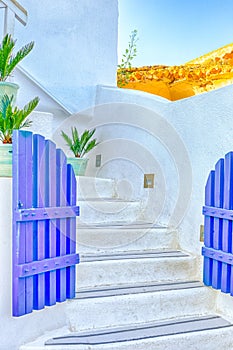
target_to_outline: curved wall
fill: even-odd
[[[142,212],[142,218],[179,228],[181,248],[199,253],[199,226],[203,223],[202,208],[204,201],[204,188],[209,172],[214,166],[217,160],[233,148],[233,85],[214,91],[175,102],[170,102],[162,98],[141,92],[103,86],[98,88],[96,107],[72,116],[69,124],[77,123],[80,127],[97,127],[97,136],[101,142],[96,150],[92,152],[88,170],[89,176],[113,177],[119,179],[119,186],[126,186],[122,191],[125,196],[131,198],[143,198],[148,208]],[[143,188],[143,173],[155,173],[155,188],[150,190]],[[95,168],[95,154],[102,154],[102,168]]]

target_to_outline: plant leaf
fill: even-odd
[[[89,130],[85,130],[80,137],[79,134],[76,128],[77,127],[71,127],[71,133],[72,139],[66,134],[62,130],[61,134],[64,139],[72,152],[74,153],[75,157],[82,157],[93,148],[97,145],[96,139],[95,139],[91,141],[90,140],[95,132],[96,130],[97,129]]]
[[[95,147],[98,145],[97,141],[98,140],[94,139],[93,140],[89,142],[85,148],[84,153],[85,154],[89,152]]]
[[[21,48],[16,54],[15,56],[10,58],[8,68],[7,66],[6,72],[8,76],[9,76],[19,62],[28,55],[33,48],[34,46],[34,42],[30,42],[30,43]]]
[[[22,110],[17,107],[13,107],[12,103],[13,99],[13,96],[9,97],[8,95],[4,95],[0,102],[0,126],[1,140],[9,142],[11,140],[13,131],[15,129],[19,129],[30,126],[32,122],[30,120],[26,120],[27,116],[35,109],[39,102],[39,98],[37,97],[32,100],[27,104],[26,104]]]
[[[7,78],[12,72],[16,66],[21,60],[27,56],[34,46],[34,42],[30,42],[30,43],[24,46],[17,52],[15,56],[13,54],[13,49],[15,48],[16,40],[15,42],[10,34],[6,34],[4,37],[0,46],[0,80],[4,82]]]

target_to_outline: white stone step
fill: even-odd
[[[183,350],[199,350],[197,349],[206,350],[232,350],[232,339],[233,325],[217,315],[208,315],[206,316],[194,316],[187,318],[170,319],[162,322],[157,322],[137,324],[133,324],[129,326],[115,328],[101,329],[76,333],[70,332],[66,329],[62,329],[55,332],[49,332],[39,339],[32,343],[21,347],[20,350],[43,350],[47,349],[58,350],[92,350],[163,350],[172,350],[176,349]]]
[[[77,202],[80,207],[80,215],[77,219],[77,225],[90,224],[99,224],[116,222],[121,223],[131,223],[140,220],[141,216],[141,201],[128,201],[119,199],[99,198],[89,198],[91,199],[81,200]]]
[[[194,257],[180,251],[163,250],[165,251],[135,251],[114,253],[110,254],[90,254],[80,255],[80,263],[77,267],[77,280],[76,287],[77,289],[110,285],[134,283],[145,283],[163,281],[192,280],[197,278],[197,259]]]
[[[104,198],[115,198],[117,197],[115,180],[111,179],[98,178],[94,177],[81,176],[77,176],[76,178],[77,182],[77,201],[82,200],[87,200],[91,198],[101,199]]]
[[[73,331],[79,331],[88,330],[96,328],[115,327],[135,323],[141,323],[152,322],[171,318],[188,317],[195,314],[204,315],[210,313],[214,305],[214,299],[212,290],[202,286],[201,282],[191,281],[188,282],[181,281],[177,282],[163,283],[134,284],[122,286],[111,286],[100,289],[96,288],[84,290],[77,293],[77,299],[67,302],[67,319],[69,319],[70,327]]]
[[[77,251],[80,253],[88,253],[111,252],[115,250],[120,251],[144,250],[148,249],[150,250],[157,249],[177,249],[177,232],[173,229],[155,225],[151,223],[137,222],[130,224],[125,224],[114,222],[107,225],[101,224],[83,225],[79,225],[77,229]]]

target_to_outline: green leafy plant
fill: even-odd
[[[13,96],[10,97],[6,95],[4,95],[0,102],[0,140],[4,143],[12,143],[12,135],[14,129],[19,129],[30,126],[32,122],[26,119],[31,112],[35,109],[39,102],[39,98],[37,96],[27,104],[26,104],[22,110],[17,107],[12,105]]]
[[[6,34],[4,37],[0,46],[0,81],[4,81],[10,76],[17,65],[20,61],[28,55],[33,48],[34,47],[34,43],[33,41],[24,46],[14,55],[13,53],[14,47],[15,49],[16,40],[13,40],[12,36],[10,34]]]
[[[133,30],[130,35],[130,41],[128,42],[128,46],[125,51],[121,60],[121,62],[118,66],[117,78],[118,86],[121,87],[125,85],[129,82],[130,76],[130,74],[129,69],[132,68],[132,62],[134,58],[137,54],[137,49],[136,44],[138,40],[137,35],[137,30]]]
[[[80,136],[79,134],[76,128],[77,127],[71,127],[71,132],[72,138],[70,138],[63,130],[61,133],[62,136],[73,153],[75,157],[80,158],[81,158],[95,147],[98,145],[97,140],[95,139],[90,140],[94,134],[96,130],[97,129],[89,130],[85,130]]]

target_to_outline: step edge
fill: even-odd
[[[206,289],[207,287],[199,281],[184,281],[186,282],[170,283],[162,283],[158,284],[154,283],[153,285],[143,286],[145,285],[134,287],[123,287],[123,285],[115,286],[114,290],[112,287],[108,288],[103,288],[97,287],[96,289],[92,290],[88,288],[86,289],[84,288],[77,291],[73,302],[96,300],[102,300],[105,298],[122,298],[132,296],[130,297],[141,295],[145,295],[163,293],[181,293],[188,290],[201,289]],[[142,290],[143,288],[146,289],[146,287],[162,287],[162,289],[153,290],[147,289],[149,290]],[[118,294],[119,293],[113,291],[119,291],[120,288],[123,292]],[[102,292],[107,294],[100,295],[96,295]],[[71,299],[68,303],[72,303]],[[106,293],[110,292],[109,294]],[[90,294],[93,293],[93,295]]]
[[[54,330],[47,331],[46,333],[31,341],[26,344],[20,346],[20,350],[26,350],[30,347],[35,347],[36,350],[39,345],[42,350],[41,346],[44,346],[44,349],[47,349],[45,342],[49,337],[54,338],[54,336],[59,338],[60,337],[58,333],[62,332],[63,334],[73,336],[71,335],[78,332],[72,332],[69,328],[65,327],[64,327]],[[179,318],[173,318],[163,319],[156,321],[155,322],[155,323],[164,322],[170,322],[176,320],[184,320],[192,318],[199,318],[218,317],[226,321],[228,320],[224,319],[221,315],[215,314],[211,314],[207,313],[209,314],[195,314],[190,317],[190,316]],[[143,326],[154,323],[152,322],[140,322],[138,323],[130,324],[122,326],[114,327],[104,327],[96,328],[96,332],[111,331],[117,329],[123,329],[123,330],[131,326],[131,327],[138,326]],[[219,330],[222,330],[222,328],[228,328],[233,327],[233,323],[223,327]],[[87,329],[87,330],[80,331],[79,333],[86,333],[91,331],[91,329]],[[190,332],[190,334],[193,333],[206,332],[210,330],[199,331],[199,330],[194,332]],[[170,336],[166,336],[169,337],[173,337],[182,335],[182,332],[181,334],[177,334]],[[211,330],[218,330],[219,328],[220,327],[213,329]],[[165,336],[161,336],[162,339]],[[183,333],[184,334],[189,334],[187,333]],[[57,332],[58,336],[56,336]],[[150,338],[148,339],[152,339],[154,338]],[[133,341],[136,342],[137,340]],[[124,342],[127,343],[127,341]],[[157,339],[159,338],[158,336]],[[52,349],[55,347],[51,348]]]
[[[45,342],[45,346],[59,346],[64,345],[71,346],[75,345],[79,346],[86,345],[90,346],[94,346],[98,345],[99,346],[103,346],[113,344],[118,345],[116,344],[141,341],[145,341],[151,339],[151,340],[156,339],[168,337],[182,336],[195,333],[201,333],[209,331],[219,330],[219,331],[223,329],[232,328],[233,326],[233,325],[224,325],[226,326],[207,327],[203,329],[185,331],[181,332],[174,333],[162,334],[155,336],[145,336],[140,338],[121,340],[108,342],[84,343],[68,343],[70,344],[61,343],[55,344],[51,343],[50,345],[49,341]]]

